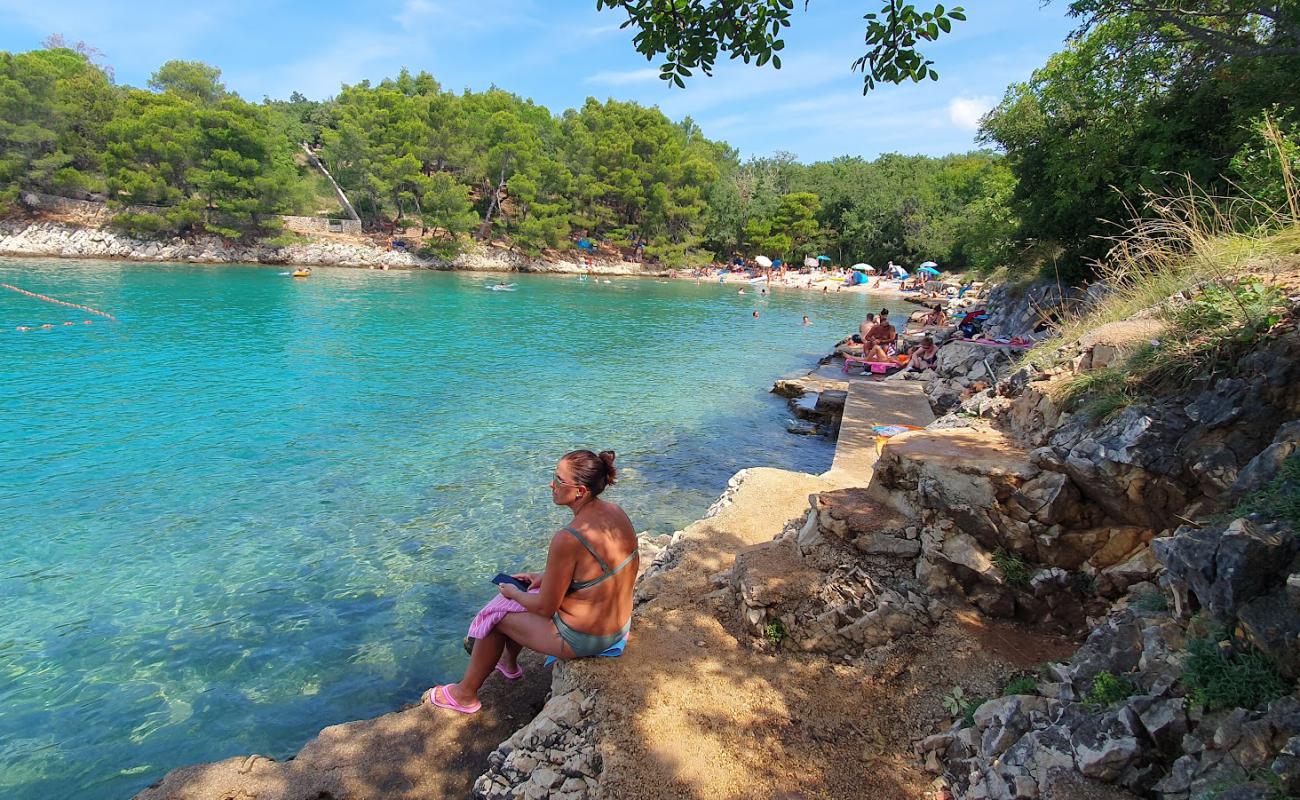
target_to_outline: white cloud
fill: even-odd
[[[412,36],[395,36],[357,30],[325,44],[321,49],[301,59],[267,68],[234,72],[228,74],[232,87],[237,87],[253,98],[263,95],[280,98],[287,97],[290,91],[299,91],[312,99],[323,99],[337,95],[341,85],[355,83],[365,78],[395,77],[401,64],[400,59],[422,54],[419,48],[422,43]]]
[[[584,79],[584,83],[614,86],[621,86],[657,80],[661,70],[654,67],[624,71],[604,71],[591,75]]]
[[[534,15],[535,10],[533,0],[477,0],[473,3],[451,2],[444,0],[404,0],[401,9],[391,18],[406,30],[426,33],[456,34],[471,30],[502,29],[520,25],[535,26],[541,23]]]
[[[977,96],[979,97],[953,98],[948,105],[948,115],[953,124],[960,128],[973,131],[979,128],[980,120],[996,103],[995,99],[989,96]]]

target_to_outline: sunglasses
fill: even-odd
[[[576,483],[571,483],[566,481],[560,477],[557,472],[553,477],[553,483],[558,484],[563,486],[567,486],[576,488],[582,486],[582,484]]]

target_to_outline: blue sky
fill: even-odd
[[[293,89],[318,99],[333,95],[341,84],[395,75],[402,66],[431,72],[445,88],[482,90],[493,84],[544,104],[556,112],[580,105],[587,96],[619,98],[658,106],[674,120],[690,115],[709,137],[728,141],[746,156],[790,151],[806,162],[850,154],[872,157],[884,152],[940,154],[971,149],[979,114],[998,100],[1009,83],[1024,79],[1058,49],[1071,27],[1064,0],[1040,8],[1035,0],[980,0],[966,5],[969,20],[956,26],[952,35],[927,50],[942,78],[939,82],[884,87],[863,98],[860,77],[848,67],[863,50],[863,13],[878,8],[879,0],[812,0],[807,11],[798,2],[779,71],[731,62],[720,64],[713,77],[692,78],[685,90],[669,88],[655,77],[657,70],[631,47],[632,32],[618,29],[623,17],[612,11],[596,12],[594,0],[382,0],[360,3],[337,0],[227,0],[223,3],[90,0],[0,0],[0,50],[19,51],[35,48],[46,35],[59,31],[71,42],[83,40],[104,51],[120,82],[142,87],[159,64],[173,58],[202,60],[220,67],[228,87],[253,100],[287,96]]]

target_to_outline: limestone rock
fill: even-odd
[[[1285,580],[1292,561],[1300,550],[1300,541],[1288,531],[1280,531],[1276,526],[1256,524],[1247,519],[1236,519],[1226,524],[1199,528],[1181,526],[1173,536],[1154,540],[1153,545],[1156,555],[1166,568],[1171,584],[1195,595],[1201,606],[1219,614],[1234,616],[1245,603]]]
[[[1071,741],[1078,770],[1085,776],[1105,781],[1113,781],[1141,756],[1142,750],[1139,740],[1140,725],[1135,714],[1129,708],[1123,708],[1118,711],[1085,718],[1081,725],[1073,731]]]

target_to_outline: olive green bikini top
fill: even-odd
[[[604,560],[591,546],[581,534],[569,525],[561,528],[572,535],[596,560],[602,569],[604,573],[594,579],[586,581],[572,581],[569,588],[569,593],[592,587],[617,574],[636,558],[639,550],[634,550],[625,560],[612,570]]]

